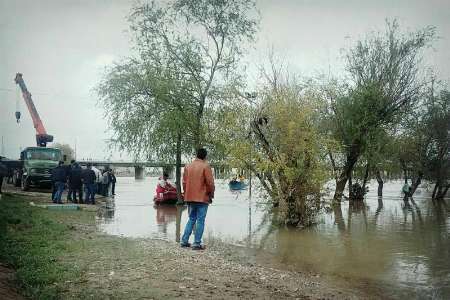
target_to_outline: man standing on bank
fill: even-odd
[[[214,197],[214,192],[215,188],[214,184],[214,180],[211,168],[206,161],[207,151],[203,147],[197,150],[197,158],[189,164],[185,166],[184,170],[183,179],[184,201],[187,202],[189,218],[184,231],[181,242],[181,247],[190,247],[189,238],[196,224],[196,229],[194,235],[194,242],[192,246],[192,250],[204,250],[205,248],[201,242],[204,229],[204,225],[208,207]]]

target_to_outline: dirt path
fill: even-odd
[[[361,290],[333,282],[314,274],[281,270],[250,261],[235,248],[225,244],[215,243],[204,251],[195,251],[188,248],[183,248],[172,242],[145,239],[137,240],[107,236],[93,232],[84,225],[74,225],[80,244],[85,244],[84,240],[93,241],[103,249],[99,251],[97,248],[80,255],[85,257],[84,264],[80,266],[84,275],[80,278],[63,286],[65,291],[63,298],[88,298],[95,299],[101,297],[122,299],[126,298],[133,299],[250,299],[379,299],[375,296],[369,296]],[[80,257],[61,257],[61,262],[80,264]]]

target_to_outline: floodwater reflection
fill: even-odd
[[[237,192],[229,191],[226,182],[217,182],[216,198],[208,211],[205,232],[206,244],[210,237],[216,238],[239,245],[256,249],[256,254],[265,258],[269,252],[273,260],[283,266],[303,270],[308,269],[356,281],[367,282],[379,287],[386,296],[395,298],[450,299],[450,221],[449,200],[433,203],[426,188],[421,188],[416,196],[405,201],[400,193],[402,182],[389,182],[385,184],[383,198],[376,196],[376,181],[371,184],[369,193],[364,203],[349,206],[347,201],[320,216],[318,225],[302,230],[278,228],[272,225],[273,216],[265,213],[264,208],[257,204],[262,200],[254,195],[250,202],[247,191]],[[113,212],[106,210],[107,214],[99,215],[98,225],[101,230],[111,234],[135,237],[149,237],[178,241],[187,219],[187,210],[182,207],[166,206],[153,207],[152,198],[157,178],[148,178],[142,181],[135,181],[131,178],[119,178]]]

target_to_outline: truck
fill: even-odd
[[[51,187],[51,170],[57,166],[59,161],[62,160],[62,154],[60,149],[55,148],[33,147],[26,147],[20,154],[20,158],[13,169],[12,176],[12,181],[15,186],[20,186],[22,190],[26,191],[31,187]]]
[[[52,136],[47,133],[32,99],[31,95],[26,86],[21,73],[17,73],[14,79],[15,83],[21,88],[22,95],[32,119],[34,127],[36,131],[36,142],[37,146],[33,147],[27,147],[21,151],[19,160],[1,159],[1,163],[7,166],[10,180],[16,186],[20,186],[25,191],[34,186],[42,187],[45,186],[51,187],[51,170],[57,166],[59,161],[63,159],[61,149],[47,147],[47,143],[54,141]],[[15,114],[17,123],[19,123],[21,113],[18,110]]]

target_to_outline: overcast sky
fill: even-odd
[[[92,89],[100,80],[103,67],[120,58],[130,54],[130,39],[126,17],[134,1],[88,0],[0,0],[0,135],[5,143],[1,155],[17,159],[20,148],[35,145],[35,133],[29,114],[13,80],[15,73],[21,72],[47,130],[51,134],[55,136],[55,142],[67,143],[77,148],[77,158],[103,159],[109,157],[109,151],[104,141],[111,135],[107,132],[107,125]],[[339,73],[342,68],[340,49],[349,46],[368,31],[383,29],[385,18],[398,17],[402,28],[414,30],[429,25],[435,25],[440,38],[426,56],[427,63],[434,67],[441,79],[450,81],[450,0],[379,0],[375,1],[351,0],[261,0],[256,3],[261,14],[261,26],[257,43],[249,53],[246,59],[250,64],[250,70],[262,62],[270,47],[298,71],[305,75],[310,75],[325,72]],[[14,115],[18,96],[23,119],[20,125],[16,124]],[[113,153],[114,160],[121,158],[120,153]],[[129,155],[125,154],[121,157],[127,159]]]

